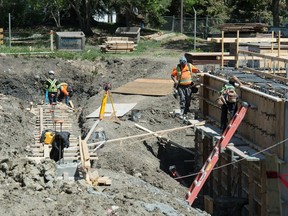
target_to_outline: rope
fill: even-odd
[[[212,169],[212,171],[224,168],[224,167],[232,165],[242,161],[252,156],[255,156],[266,151],[275,147],[287,141],[288,141],[288,137],[287,139],[281,141],[271,146],[266,148],[251,155],[246,157],[229,163],[224,165],[222,165]],[[195,176],[201,173],[202,172],[197,172],[199,173],[195,173],[191,174],[178,177],[177,177],[173,179],[177,179],[176,180],[190,177]]]

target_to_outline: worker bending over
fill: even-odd
[[[69,102],[69,96],[72,96],[72,90],[70,86],[69,88],[67,83],[60,83],[57,87],[57,102],[61,102],[64,98],[65,99],[65,103],[68,107],[70,103]]]
[[[180,114],[182,118],[186,118],[186,116],[189,111],[189,109],[191,101],[193,82],[193,77],[195,72],[196,73],[200,71],[193,65],[189,63],[187,63],[187,59],[183,56],[179,59],[179,64],[174,68],[171,74],[171,78],[174,82],[174,88],[176,88],[178,92],[180,99],[180,108],[181,112]]]

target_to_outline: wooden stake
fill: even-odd
[[[239,65],[239,60],[238,62],[239,55],[238,51],[239,53],[239,30],[237,30],[236,46],[236,69],[238,69]]]
[[[271,53],[273,53],[274,49],[274,44],[275,43],[271,42]],[[273,62],[272,64],[273,60],[271,58],[270,65],[270,72],[272,68],[272,66]],[[274,32],[273,30],[271,34],[272,40],[274,39]]]
[[[221,49],[221,53],[222,51],[221,58],[221,68],[223,71],[224,67],[224,31],[222,31],[222,35],[221,46],[222,44]]]
[[[53,45],[54,41],[53,34],[54,36],[54,34],[53,30],[50,30],[50,48],[52,52],[54,49]]]
[[[280,57],[280,44],[281,46],[280,41],[281,35],[281,31],[279,31],[278,34],[278,55],[276,56]],[[280,63],[278,59],[278,72],[280,72]]]

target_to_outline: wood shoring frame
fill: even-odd
[[[87,142],[91,135],[95,129],[99,122],[99,120],[96,120],[95,122],[86,136],[84,140]]]
[[[173,145],[180,148],[185,151],[193,155],[195,155],[195,153],[184,147],[174,142],[170,144],[172,144]],[[135,124],[136,127],[147,132],[152,133],[154,132],[138,124]],[[161,136],[156,133],[157,134],[152,134],[155,136],[159,138],[163,138]],[[195,123],[195,126],[200,124],[201,123],[197,123],[196,125]],[[205,122],[202,122],[203,125]],[[169,142],[168,138],[167,141]]]
[[[147,133],[135,135],[113,139],[107,140],[106,143],[109,143],[121,141],[129,139],[139,138],[147,136],[150,136],[156,134],[160,134],[164,133],[169,132],[180,130],[186,129],[189,128],[196,126],[192,124],[190,125],[169,129],[162,130],[153,132],[151,133]],[[102,143],[104,141],[98,141],[100,142],[93,143],[89,143],[89,146],[92,146],[97,145]]]
[[[253,52],[244,50],[239,50],[238,53],[240,53],[248,55],[260,57],[269,59],[273,61],[276,60],[286,63],[288,63],[288,59],[286,58],[279,57],[275,56],[267,55]]]
[[[288,82],[288,78],[277,75],[272,74],[262,71],[261,71],[254,69],[246,67],[244,67],[240,70],[244,71],[248,71],[255,74],[262,76],[264,76],[268,78],[277,80],[281,82],[286,82],[284,83]]]

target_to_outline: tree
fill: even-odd
[[[109,6],[113,9],[115,10],[118,15],[118,22],[127,25],[125,26],[130,26],[134,23],[132,22],[137,22],[144,19],[146,23],[147,23],[152,27],[157,27],[163,23],[164,21],[162,16],[168,11],[168,8],[171,2],[171,0],[111,0]]]

